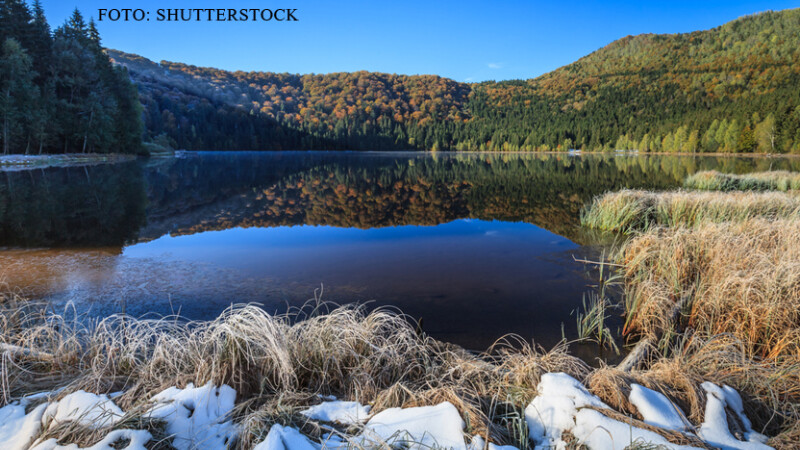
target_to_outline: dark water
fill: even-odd
[[[422,328],[435,337],[482,350],[503,334],[514,333],[548,346],[575,333],[573,312],[594,281],[591,268],[573,259],[599,259],[606,238],[579,228],[579,209],[595,195],[625,187],[664,189],[678,187],[686,175],[702,169],[742,172],[771,169],[796,169],[797,160],[701,157],[524,155],[437,155],[410,153],[283,153],[210,153],[116,164],[0,173],[0,276],[12,287],[33,296],[48,298],[59,308],[72,300],[80,311],[100,316],[124,310],[134,315],[179,313],[193,319],[213,318],[232,303],[257,302],[272,313],[302,304],[324,285],[323,299],[339,303],[368,302],[373,306],[391,305],[422,321]]]

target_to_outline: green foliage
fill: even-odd
[[[64,25],[52,34],[39,1],[35,1],[30,10],[23,0],[7,0],[0,5],[0,43],[3,47],[0,63],[2,74],[0,88],[4,94],[0,102],[0,118],[2,125],[0,136],[4,153],[105,152],[134,153],[140,151],[143,128],[137,89],[130,81],[125,70],[113,66],[101,46],[100,37],[93,22],[86,24],[80,12],[76,10]]]
[[[795,191],[800,190],[800,173],[785,171],[776,171],[758,172],[741,175],[727,174],[714,171],[702,171],[689,176],[684,183],[684,187],[691,189],[722,191],[766,191],[770,190],[785,191]]]
[[[148,139],[165,132],[183,149],[331,149],[550,150],[580,149],[601,151],[624,150],[676,152],[800,152],[800,30],[800,9],[750,15],[711,30],[671,35],[644,35],[623,38],[569,65],[535,79],[465,84],[434,76],[406,76],[366,72],[302,75],[261,72],[230,72],[169,62],[154,63],[139,56],[110,51],[114,61],[128,68],[141,89]]]

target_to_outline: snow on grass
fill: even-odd
[[[629,398],[630,402],[634,405],[642,416],[644,422],[650,425],[670,430],[683,431],[687,429],[687,425],[690,425],[682,410],[665,396],[660,393],[644,387],[638,384],[632,384]]]
[[[253,450],[317,450],[321,447],[313,443],[297,429],[276,424],[270,428],[265,440],[253,448]]]
[[[710,382],[705,382],[701,385],[707,394],[707,400],[703,423],[697,434],[708,443],[723,450],[732,450],[736,449],[749,450],[755,450],[772,449],[766,445],[766,437],[752,430],[750,422],[744,413],[741,397],[734,389],[728,386],[720,387]],[[730,431],[725,409],[726,407],[735,412],[745,429],[745,441],[741,441],[732,435]]]
[[[463,429],[465,424],[456,408],[449,401],[433,406],[406,408],[392,408],[382,411],[371,418],[367,423],[361,437],[365,446],[380,446],[386,443],[397,446],[404,445],[411,449],[447,448],[457,450],[466,450]]]
[[[41,430],[41,423],[47,404],[42,404],[33,409],[34,410],[26,414],[27,401],[23,400],[5,406],[0,409],[0,448],[8,450],[22,450],[27,449]]]
[[[555,448],[561,440],[562,432],[571,430],[575,425],[575,418],[578,408],[592,406],[600,408],[609,408],[596,397],[590,394],[580,382],[565,373],[549,373],[543,375],[537,388],[538,395],[525,410],[525,414],[529,429],[529,436],[539,445]]]
[[[584,444],[590,449],[623,450],[635,443],[648,444],[662,448],[680,450],[698,449],[696,447],[682,446],[671,443],[662,436],[654,432],[635,427],[629,424],[611,419],[595,409],[579,409],[575,419],[576,425],[570,430],[580,443]]]
[[[590,449],[608,449],[621,450],[635,443],[681,450],[695,448],[672,444],[661,435],[608,417],[601,411],[611,409],[575,379],[563,373],[544,374],[537,388],[538,394],[524,412],[530,436],[538,449],[562,449],[568,447],[562,436],[566,432]],[[311,450],[402,446],[409,449],[511,450],[515,447],[488,444],[480,435],[465,444],[464,421],[452,403],[444,402],[434,406],[386,409],[370,418],[359,436],[346,437],[333,433],[319,445],[294,428],[274,424],[263,441],[254,450]],[[143,450],[152,437],[147,430],[113,430],[95,445],[82,449],[75,444],[60,445],[55,438],[40,443],[35,440],[42,430],[57,424],[72,422],[94,429],[112,426],[123,416],[123,411],[107,396],[77,391],[56,402],[40,404],[27,413],[34,396],[0,407],[0,450],[108,450],[112,449]],[[190,384],[184,389],[168,388],[152,398],[153,405],[146,417],[163,420],[177,450],[193,450],[197,449],[224,450],[232,444],[239,428],[231,420],[237,391],[225,385],[218,387],[210,383],[200,387]],[[752,430],[752,425],[745,415],[741,397],[733,388],[706,382],[702,386],[708,395],[704,421],[697,435],[710,445],[723,450],[767,450],[766,437]],[[667,430],[676,430],[692,436],[687,430],[689,423],[678,407],[662,394],[633,383],[629,398],[649,425]],[[351,425],[362,423],[371,411],[369,406],[332,399],[301,412],[310,419]],[[726,409],[738,417],[746,441],[739,441],[729,430]]]
[[[167,421],[167,432],[174,437],[172,445],[178,450],[193,450],[197,448],[226,449],[237,433],[237,429],[229,417],[235,405],[236,391],[227,385],[216,387],[211,382],[199,388],[190,383],[185,389],[179,389],[175,387],[169,388],[156,395],[152,399],[156,404],[147,415],[152,418]]]
[[[126,450],[147,450],[145,444],[151,440],[152,436],[149,432],[142,430],[113,430],[99,442],[89,447],[82,448],[75,444],[59,445],[56,439],[50,439],[31,448],[31,450],[109,450],[113,449]],[[123,442],[128,442],[124,447],[118,446]]]
[[[537,444],[537,449],[565,448],[566,444],[562,439],[563,432],[569,432],[580,442],[592,449],[616,449],[621,450],[633,443],[648,443],[674,449],[692,449],[672,444],[659,434],[612,419],[592,408],[609,409],[600,399],[589,393],[581,383],[567,374],[559,373],[550,373],[543,375],[537,388],[538,395],[525,410],[526,420],[529,427],[530,438]]]
[[[367,420],[371,406],[362,405],[358,402],[336,401],[327,401],[311,407],[300,413],[312,419],[325,422],[336,422],[347,425],[357,424]]]
[[[519,450],[515,447],[511,446],[499,446],[492,443],[489,443],[487,448],[486,442],[483,437],[477,435],[472,438],[470,442],[467,446],[467,450]]]
[[[43,423],[48,423],[51,428],[59,424],[67,422],[74,422],[80,425],[95,429],[106,427],[118,422],[125,413],[105,395],[99,395],[86,392],[81,390],[68,395],[59,401],[50,404],[45,411],[42,419]]]

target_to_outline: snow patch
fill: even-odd
[[[108,450],[112,449],[131,450],[146,450],[145,444],[152,439],[151,433],[143,430],[115,430],[106,435],[101,441],[94,445],[84,448],[79,447],[77,444],[59,445],[56,439],[50,439],[42,443],[35,446],[30,450]],[[112,447],[112,445],[124,440],[128,442],[125,447]]]
[[[674,445],[658,434],[612,419],[592,408],[611,409],[599,399],[590,393],[579,381],[564,373],[551,373],[543,375],[537,388],[538,395],[525,410],[526,420],[528,424],[530,437],[537,445],[536,449],[565,449],[567,444],[562,439],[562,434],[568,431],[580,442],[592,449],[616,449],[621,450],[635,442],[645,442],[663,446],[672,449],[688,449],[693,448]]]
[[[570,430],[575,426],[575,418],[578,408],[590,406],[607,409],[607,405],[591,394],[586,389],[579,381],[564,373],[549,373],[543,375],[537,388],[538,394],[525,410],[525,414],[529,429],[529,437],[542,446],[555,448],[561,440],[562,432]]]
[[[367,420],[371,406],[362,405],[358,402],[336,401],[328,401],[314,406],[300,412],[304,415],[312,419],[327,422],[336,422],[347,425],[357,424]]]
[[[385,443],[389,443],[393,445],[405,445],[410,449],[447,448],[457,450],[466,450],[463,431],[465,424],[457,410],[451,403],[445,402],[434,406],[416,407],[403,409],[399,408],[393,408],[382,411],[371,418],[367,423],[361,437],[365,446],[373,445],[378,446]]]
[[[689,423],[681,409],[662,394],[637,384],[632,384],[629,398],[630,402],[634,405],[642,416],[644,422],[650,425],[670,430],[682,431],[686,430]]]
[[[490,442],[487,447],[485,439],[481,436],[475,435],[467,446],[467,450],[519,450],[515,447],[511,446],[499,446]]]
[[[113,425],[119,421],[125,413],[105,395],[98,395],[81,390],[67,395],[59,401],[50,404],[45,411],[42,423],[48,423],[51,428],[61,423],[74,422],[82,426],[94,429],[98,429]]]
[[[698,432],[699,437],[710,444],[723,450],[755,450],[772,449],[765,444],[766,437],[752,430],[751,423],[745,415],[741,398],[735,390],[728,386],[720,387],[710,382],[705,382],[700,386],[707,392],[707,400],[704,421]],[[731,434],[725,410],[726,406],[736,413],[744,427],[746,441],[741,441]]]
[[[23,400],[5,406],[0,409],[0,448],[8,450],[23,450],[28,448],[41,430],[42,418],[47,407],[46,403],[39,405],[30,413],[26,414],[27,401]]]
[[[230,419],[230,414],[234,407],[236,395],[236,390],[226,385],[217,387],[211,383],[196,388],[191,382],[185,389],[169,388],[151,398],[157,404],[148,412],[149,417],[166,421],[168,433],[173,436],[173,446],[178,450],[193,450],[197,448],[225,449],[236,435],[237,428]]]
[[[320,447],[311,442],[307,437],[300,433],[297,429],[289,427],[285,427],[275,423],[270,429],[264,441],[255,446],[253,450],[318,450]]]
[[[645,443],[670,449],[683,450],[698,449],[695,447],[674,445],[657,433],[632,426],[632,425],[609,418],[600,412],[592,409],[580,409],[576,416],[576,425],[571,431],[578,441],[586,445],[591,449],[623,450],[634,443]]]

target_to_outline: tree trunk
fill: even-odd
[[[90,113],[90,119],[84,136],[84,140],[83,144],[82,153],[86,153],[86,149],[88,141],[88,135],[91,129],[93,118],[93,109]]]

